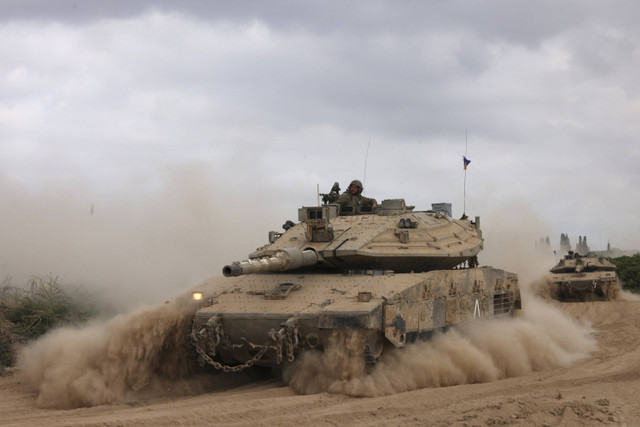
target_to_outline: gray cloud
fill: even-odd
[[[194,228],[205,227],[215,234],[220,224],[252,224],[216,238],[239,237],[248,241],[238,258],[263,242],[268,227],[277,228],[286,219],[295,219],[298,205],[316,203],[316,184],[325,192],[336,179],[344,186],[353,178],[366,178],[366,193],[379,199],[401,197],[423,209],[432,202],[452,201],[456,215],[462,214],[462,155],[465,151],[465,131],[469,129],[468,154],[472,161],[467,178],[467,211],[473,215],[507,210],[511,199],[529,208],[541,233],[546,226],[553,242],[561,232],[589,236],[592,246],[637,247],[640,230],[636,221],[639,209],[638,80],[640,33],[633,22],[640,6],[630,1],[604,5],[599,2],[345,2],[19,2],[0,2],[0,174],[2,195],[23,194],[15,204],[33,210],[43,196],[82,201],[84,211],[89,200],[108,198],[119,206],[141,203],[134,217],[112,217],[105,227],[141,230],[138,242],[163,229],[181,230],[185,222],[194,224],[175,245],[199,247],[223,259],[229,254],[199,240]],[[180,188],[197,187],[199,205],[179,199]],[[149,230],[139,226],[158,209],[165,218]],[[24,255],[24,264],[38,270],[38,259]],[[197,211],[216,217],[215,221],[191,217]],[[15,228],[23,227],[17,215],[11,217]],[[19,237],[0,233],[5,242]],[[69,213],[73,207],[63,204],[59,210]],[[160,239],[152,245],[172,245]],[[229,261],[217,258],[212,265]]]

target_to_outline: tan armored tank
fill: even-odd
[[[571,251],[550,270],[550,274],[545,279],[549,296],[560,301],[579,301],[612,300],[617,299],[620,289],[615,265],[601,257],[593,255],[582,256]]]
[[[344,330],[357,331],[364,336],[363,355],[374,362],[386,346],[403,347],[417,339],[430,337],[434,332],[471,319],[513,314],[521,305],[517,275],[489,267],[477,267],[477,255],[484,247],[479,220],[453,219],[444,212],[415,210],[401,199],[383,200],[375,210],[362,207],[357,215],[331,203],[299,208],[297,224],[287,220],[284,232],[270,232],[268,244],[249,255],[249,259],[224,266],[223,277],[212,278],[194,290],[194,297],[204,302],[195,315],[191,336],[201,362],[224,371],[237,371],[252,365],[277,366],[285,361],[292,361],[304,350],[326,348],[331,333]]]

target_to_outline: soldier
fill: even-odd
[[[375,199],[362,196],[363,188],[361,181],[357,180],[353,180],[345,192],[339,196],[337,203],[342,207],[352,207],[354,213],[360,213],[360,207],[372,207],[374,210],[377,206],[377,202]]]

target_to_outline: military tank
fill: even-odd
[[[222,371],[238,371],[253,365],[276,367],[292,361],[306,350],[327,348],[332,333],[354,330],[363,337],[362,356],[374,363],[388,346],[400,348],[457,324],[479,318],[511,315],[522,306],[517,275],[487,266],[478,268],[477,254],[484,248],[479,216],[473,222],[465,216],[461,219],[452,219],[446,211],[417,211],[402,199],[387,199],[375,208],[346,208],[334,203],[335,197],[323,194],[324,204],[317,206],[304,206],[298,209],[298,222],[286,221],[281,232],[269,232],[269,243],[249,255],[248,260],[232,262],[222,268],[223,277],[212,278],[193,290],[193,297],[203,305],[195,312],[191,336],[201,364],[208,364]]]
[[[570,251],[550,270],[550,274],[545,279],[549,296],[560,301],[584,301],[613,300],[617,298],[620,288],[615,265],[603,258],[592,254],[582,255]]]

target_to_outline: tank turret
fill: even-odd
[[[303,207],[299,209],[299,224],[287,220],[284,233],[269,232],[269,243],[250,255],[248,261],[236,262],[224,267],[223,274],[228,277],[244,274],[274,271],[292,271],[297,270],[342,273],[352,270],[391,270],[395,272],[422,272],[438,269],[450,269],[465,263],[476,264],[476,255],[484,248],[478,217],[473,221],[466,219],[453,219],[440,211],[414,211],[414,206],[407,206],[403,199],[383,200],[378,209],[356,215],[342,212],[338,205],[328,204],[321,206]]]
[[[589,254],[583,256],[570,250],[569,253],[560,260],[557,265],[550,269],[550,272],[555,274],[566,273],[574,273],[602,271],[615,271],[616,267],[604,258]]]

